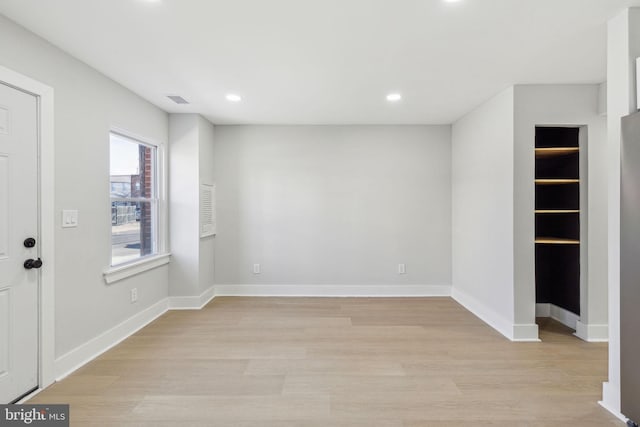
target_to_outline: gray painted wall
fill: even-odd
[[[451,154],[449,126],[216,126],[215,164],[218,199],[218,234],[216,238],[216,284],[331,284],[358,285],[397,284],[451,284]],[[398,275],[398,263],[406,263],[407,275]],[[252,274],[252,264],[261,264],[262,274]]]
[[[214,171],[215,159],[214,155],[215,133],[214,126],[204,118],[198,115],[199,125],[199,175],[200,183],[215,184],[215,176]],[[215,270],[214,266],[215,246],[215,236],[211,236],[200,239],[199,244],[199,294],[201,294],[214,285],[214,276]]]
[[[214,183],[214,156],[213,158],[214,129],[213,125],[197,114],[171,114],[169,119],[170,129],[170,157],[169,196],[171,201],[170,228],[172,259],[169,269],[170,284],[169,293],[173,296],[198,296],[214,285],[214,237],[200,238],[199,225],[199,183]]]
[[[169,168],[169,198],[171,202],[171,210],[169,216],[170,242],[172,258],[169,268],[169,294],[173,296],[189,295],[193,296],[198,295],[199,283],[199,227],[198,223],[199,141],[198,116],[194,114],[170,114],[169,119],[169,135],[170,145]]]
[[[105,284],[102,273],[109,265],[111,246],[110,238],[109,165],[109,129],[114,126],[159,142],[167,142],[167,114],[111,80],[0,15],[0,64],[51,86],[55,91],[55,165],[56,247],[56,357],[60,356],[113,327],[167,296],[168,288],[167,267],[162,267],[110,285]],[[79,228],[63,230],[60,226],[62,209],[79,209]],[[133,286],[138,288],[139,303],[130,304],[130,290]]]
[[[471,299],[472,307],[506,335],[516,339],[533,339],[536,334],[535,319],[535,189],[534,185],[535,165],[535,125],[564,125],[585,126],[587,130],[587,163],[582,171],[583,188],[588,196],[585,202],[586,212],[582,218],[588,239],[582,244],[585,279],[582,295],[582,324],[607,329],[607,204],[606,121],[598,112],[599,85],[519,85],[505,91],[466,116],[453,125],[453,278],[454,297],[458,292]]]
[[[514,270],[513,249],[514,245],[513,234],[513,138],[514,92],[512,88],[504,91],[455,123],[452,131],[453,167],[453,281],[454,294],[461,293],[498,327],[505,335],[510,336],[513,323],[513,278]]]
[[[535,125],[563,125],[586,126],[587,132],[586,146],[588,163],[581,167],[581,193],[588,196],[581,217],[581,226],[584,232],[581,247],[583,266],[581,270],[586,279],[581,288],[581,322],[586,325],[604,325],[608,323],[607,306],[607,186],[606,118],[598,113],[599,85],[520,85],[515,87],[515,164],[514,173],[515,191],[514,195],[515,235],[514,255],[515,259],[515,309],[516,323],[525,324],[535,322],[535,261],[533,237],[535,233],[535,190],[533,185],[535,161]]]

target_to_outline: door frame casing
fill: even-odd
[[[54,124],[54,92],[53,88],[31,78],[0,65],[0,82],[14,88],[34,95],[37,99],[38,145],[38,204],[39,208],[38,217],[39,250],[45,266],[40,271],[40,279],[38,285],[39,306],[38,339],[38,388],[42,389],[52,384],[55,380],[55,246],[54,242],[55,236],[55,188],[54,181],[55,177]]]

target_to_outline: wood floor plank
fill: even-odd
[[[585,343],[572,335],[572,331],[554,321],[539,318],[541,343],[512,343],[449,298],[242,298],[218,297],[201,311],[171,311],[68,377],[35,396],[31,403],[67,403],[71,405],[71,426],[306,427],[442,427],[468,425],[483,427],[558,427],[572,424],[586,427],[625,426],[599,405],[602,382],[607,380],[607,343]]]
[[[256,421],[310,419],[325,418],[329,416],[329,397],[316,395],[311,397],[261,396],[235,397],[189,396],[146,396],[133,410],[134,415],[146,420],[174,420],[178,423],[187,423],[193,420],[211,419],[228,420],[229,425],[240,420],[252,420]]]
[[[432,396],[441,395],[447,398],[454,398],[462,394],[453,380],[445,377],[435,377],[431,378],[421,377],[370,375],[287,375],[282,393],[286,395],[311,395],[315,394],[340,395],[356,395],[361,398],[396,395],[403,394],[410,394],[414,396]]]
[[[165,359],[150,357],[143,359],[114,359],[107,353],[78,370],[74,375],[111,375],[115,373],[121,376],[133,377],[160,376],[170,373],[179,373],[186,376],[195,375],[201,375],[208,372],[241,375],[246,371],[249,361],[239,359],[235,360],[227,359]]]
[[[339,358],[331,359],[273,360],[251,360],[248,365],[246,372],[247,375],[271,375],[275,374],[294,375],[380,375],[387,376],[406,375],[400,363],[392,361],[383,361],[366,359],[350,360],[342,360]]]
[[[223,396],[227,397],[244,396],[278,396],[282,394],[285,377],[281,375],[249,376],[227,375],[215,373],[203,373],[186,375],[180,372],[161,376],[132,376],[122,377],[115,381],[109,389],[100,393],[105,396],[120,394],[139,396]]]

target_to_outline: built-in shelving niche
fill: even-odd
[[[535,145],[535,242],[536,302],[540,304],[552,304],[579,316],[580,311],[580,165],[579,128],[555,127],[537,127]]]

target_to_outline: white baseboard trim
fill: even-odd
[[[453,299],[479,318],[511,341],[528,342],[539,342],[538,335],[537,325],[517,325],[508,320],[467,293],[453,287],[452,292]]]
[[[56,382],[64,378],[87,363],[121,342],[159,317],[167,311],[169,306],[166,298],[140,312],[116,326],[60,357],[55,360],[55,372]]]
[[[215,296],[215,290],[213,286],[204,292],[199,296],[169,296],[169,310],[200,310],[210,302]]]
[[[576,331],[574,335],[583,340],[589,342],[607,342],[609,341],[608,337],[609,329],[607,324],[584,324],[577,320],[576,327]]]
[[[512,341],[517,342],[540,342],[538,325],[534,323],[535,324],[513,324],[513,336]]]
[[[536,317],[542,317],[544,318],[551,317],[551,304],[547,303],[536,303]]]
[[[268,297],[446,297],[451,296],[451,285],[339,285],[292,285],[250,284],[221,284],[215,286],[215,296],[245,296]]]
[[[628,419],[620,412],[621,399],[620,396],[620,386],[615,386],[609,382],[603,382],[603,397],[602,401],[597,402],[604,408],[622,421],[626,423]]]
[[[553,319],[558,321],[568,327],[572,329],[576,330],[576,325],[580,318],[578,315],[555,305],[551,304],[551,310],[550,317]]]
[[[577,330],[577,324],[580,319],[579,315],[557,306],[553,304],[545,303],[541,304],[536,304],[536,317],[549,317],[557,321],[574,330]]]

